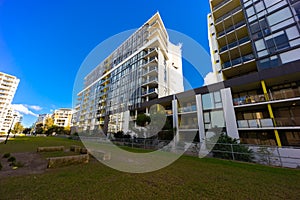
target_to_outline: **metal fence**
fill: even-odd
[[[173,147],[175,149],[184,150],[186,155],[198,156],[215,157],[221,157],[226,159],[235,160],[247,161],[247,158],[252,158],[247,162],[252,162],[261,164],[266,165],[282,167],[296,168],[300,168],[300,148],[294,147],[285,147],[267,146],[244,144],[234,144],[214,143],[210,143],[206,142],[204,143],[186,143]],[[139,148],[153,150],[161,149],[172,142],[167,140],[147,139],[139,139],[123,138],[121,139],[117,139],[111,140],[115,145],[125,146],[133,148]],[[250,151],[245,151],[247,149]],[[242,148],[244,151],[241,151]]]

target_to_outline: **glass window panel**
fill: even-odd
[[[207,113],[204,113],[204,123],[210,123],[210,117],[209,112],[205,112]]]
[[[256,12],[258,13],[263,10],[265,9],[265,7],[262,1],[258,3],[255,5]]]
[[[255,14],[255,12],[253,7],[248,7],[250,8],[246,9],[246,13],[248,17],[250,17]]]
[[[287,26],[294,23],[294,19],[292,18],[289,19],[284,21],[271,27],[271,30],[274,31],[278,30]]]
[[[268,51],[266,50],[264,50],[258,53],[258,57],[262,57],[266,55],[268,55]]]
[[[263,39],[256,41],[255,44],[256,50],[259,51],[265,49],[266,47]]]
[[[226,127],[225,126],[225,122],[224,118],[223,111],[212,111],[211,114],[211,122],[212,128]]]
[[[287,7],[283,9],[270,15],[267,17],[269,25],[271,26],[276,24],[284,20],[292,17],[292,14],[289,8]]]
[[[280,2],[282,0],[264,0],[266,7],[269,7],[275,4],[276,3]]]
[[[202,99],[203,109],[212,109],[214,108],[213,104],[213,100],[211,94],[209,93],[210,94],[206,94],[202,95]]]
[[[300,38],[293,40],[289,42],[290,46],[292,47],[300,44]]]
[[[283,0],[277,4],[273,6],[268,9],[268,12],[271,12],[282,7],[288,3],[284,0]]]
[[[221,102],[221,96],[219,91],[215,92],[214,91],[214,96],[215,102]]]
[[[291,40],[295,38],[299,37],[299,32],[296,26],[293,26],[293,27],[286,29],[286,33],[289,40]]]

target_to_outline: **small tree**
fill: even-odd
[[[24,129],[23,125],[19,122],[17,122],[14,126],[14,127],[11,132],[15,135],[16,134],[22,133]]]
[[[25,134],[30,134],[31,130],[33,129],[30,128],[25,128],[23,131],[24,134],[27,135]]]
[[[151,122],[151,118],[145,114],[143,113],[144,114],[139,114],[137,115],[136,124],[139,126],[144,127]]]
[[[53,125],[54,123],[52,118],[51,117],[47,117],[45,120],[45,125],[44,123],[43,131],[44,133],[48,131],[48,129],[50,129]]]

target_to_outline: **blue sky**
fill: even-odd
[[[157,11],[159,11],[166,28],[176,30],[189,36],[200,44],[208,51],[207,26],[206,18],[209,11],[209,0],[192,0],[188,1],[176,0],[131,0],[123,1],[111,0],[107,1],[95,0],[86,1],[80,0],[0,0],[0,71],[17,76],[21,80],[13,102],[24,115],[23,124],[30,127],[36,119],[36,114],[49,113],[53,110],[64,107],[72,107],[72,93],[75,77],[82,63],[91,50],[103,41],[114,35],[127,30],[138,28]],[[203,85],[203,80],[196,76],[192,68],[184,60],[183,64],[184,74],[194,88]],[[209,66],[202,66],[208,69]]]

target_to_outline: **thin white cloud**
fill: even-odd
[[[209,85],[210,84],[217,83],[217,79],[216,75],[212,72],[210,72],[205,76],[204,81],[204,85]]]
[[[12,106],[14,110],[26,115],[31,115],[37,117],[38,117],[38,114],[36,114],[29,110],[26,106],[27,105],[19,104],[12,104]]]
[[[38,111],[42,110],[43,108],[37,105],[28,105],[25,107],[28,107],[33,110]]]

